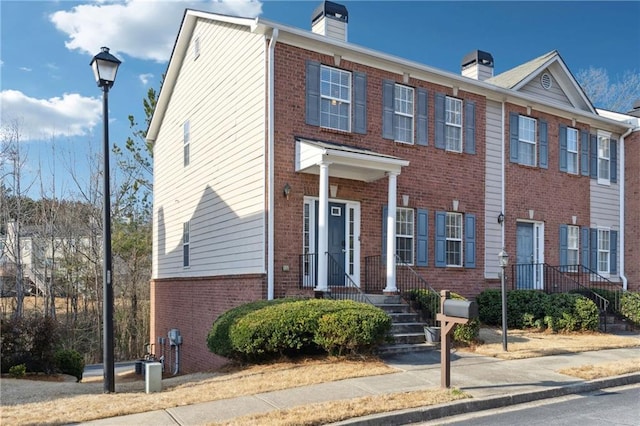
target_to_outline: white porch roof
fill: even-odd
[[[389,173],[400,174],[401,168],[409,165],[409,161],[392,156],[378,153],[370,150],[332,143],[323,141],[313,140],[297,137],[296,139],[295,168],[297,172],[319,175],[321,163],[330,164],[328,176],[370,182],[384,177]]]

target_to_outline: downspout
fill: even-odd
[[[501,172],[501,212],[506,218],[506,213],[505,209],[506,205],[505,197],[506,189],[506,183],[505,181],[506,175],[505,150],[505,103],[503,100],[501,103]],[[505,220],[503,217],[503,221],[501,224],[501,244],[503,251],[505,248]]]
[[[275,47],[279,31],[274,27],[269,44],[268,63],[268,217],[267,278],[267,299],[270,300],[274,299],[274,199],[275,195],[274,186],[274,165],[275,161],[274,150],[275,143],[274,138],[274,83],[275,79],[274,72]]]
[[[620,253],[620,277],[623,283],[623,290],[627,291],[628,281],[625,272],[624,251],[625,243],[625,154],[624,139],[633,132],[633,128],[629,128],[620,138],[619,148],[620,152],[619,156],[620,162],[619,172],[620,190],[619,208],[620,210],[619,218],[620,224],[619,223],[620,233],[619,242],[620,250],[617,251]]]

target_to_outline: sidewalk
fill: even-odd
[[[458,414],[500,407],[570,394],[640,382],[640,373],[590,381],[586,381],[554,372],[559,369],[590,364],[595,364],[640,357],[640,348],[624,348],[515,360],[503,360],[467,353],[453,352],[451,358],[451,386],[470,394],[473,398],[434,406],[428,406],[352,419],[338,423],[342,425],[386,425],[425,421]],[[83,423],[87,425],[199,425],[230,420],[236,417],[324,402],[368,396],[436,388],[440,387],[440,350],[420,353],[397,355],[384,358],[387,364],[398,369],[397,373],[351,379],[204,403],[106,419]]]

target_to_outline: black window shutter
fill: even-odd
[[[394,102],[394,89],[395,83],[390,80],[383,80],[383,121],[382,119],[383,128],[382,137],[388,139],[394,139]]]
[[[367,77],[365,73],[359,72],[354,72],[354,122],[353,129],[354,133],[366,134],[367,130],[367,113],[366,109],[367,95]]]
[[[416,126],[417,136],[417,145],[428,146],[428,94],[427,90],[422,88],[417,88],[417,122]]]
[[[475,154],[476,150],[475,131],[476,127],[475,102],[468,101],[465,102],[464,127],[464,152],[468,154]]]
[[[309,60],[306,63],[306,123],[310,125],[319,126],[320,124],[320,64],[321,63]]]

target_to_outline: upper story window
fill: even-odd
[[[462,152],[462,100],[450,97],[447,96],[445,100],[445,129],[446,151]]]
[[[183,223],[183,267],[190,267],[190,221],[188,221]]]
[[[190,123],[188,119],[183,125],[183,164],[186,168],[190,163]]]
[[[414,260],[414,210],[407,208],[397,208],[396,213],[396,253],[402,262],[409,265],[412,265]]]
[[[321,97],[320,120],[320,126],[349,132],[351,125],[351,73],[346,71],[322,65],[320,75],[320,93]]]
[[[548,126],[546,121],[514,113],[510,113],[509,124],[509,157],[511,162],[529,166],[537,166],[541,168],[548,168]],[[561,138],[566,139],[566,131],[562,133]]]
[[[523,116],[519,116],[518,133],[519,131],[519,144],[518,148],[519,154],[519,162],[522,164],[534,166],[537,164],[536,157],[536,120],[532,118]]]
[[[573,128],[567,128],[567,172],[573,174],[579,174],[578,161],[579,154],[578,139],[578,130]]]
[[[396,141],[413,144],[414,130],[414,89],[406,86],[396,84],[394,90],[395,99],[394,100],[394,131],[394,137]]]
[[[610,160],[611,156],[610,147],[610,137],[603,135],[598,135],[598,145],[597,149],[598,161],[598,183],[602,183],[607,184],[610,182]]]

